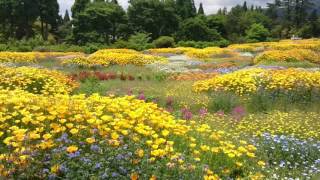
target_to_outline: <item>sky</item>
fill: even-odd
[[[204,6],[206,15],[207,14],[211,14],[217,12],[218,9],[221,8],[226,7],[229,9],[237,4],[243,4],[244,0],[195,0],[196,5],[198,6],[200,2],[202,2]],[[71,7],[74,2],[74,0],[58,0],[58,1],[60,5],[60,13],[63,14],[68,9],[69,11]],[[272,2],[275,0],[246,0],[250,6],[252,4],[260,6],[265,6],[267,2]],[[120,4],[125,8],[129,7],[128,6],[128,0],[118,0],[119,4]]]

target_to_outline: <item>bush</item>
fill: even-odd
[[[216,112],[221,111],[225,113],[230,113],[235,107],[239,106],[240,102],[239,98],[235,95],[231,93],[223,92],[219,92],[221,93],[215,93],[211,94],[211,98],[208,107],[210,112]]]
[[[124,49],[129,47],[129,45],[128,41],[122,40],[124,39],[120,39],[116,41],[112,46],[113,48],[118,49]]]
[[[267,38],[270,34],[269,30],[266,28],[261,24],[254,24],[252,25],[251,25],[250,29],[246,31],[246,38],[248,42],[257,42],[266,41]]]
[[[151,48],[152,48],[153,45],[149,43],[151,39],[150,36],[150,34],[141,33],[137,33],[131,36],[130,37],[128,41],[128,48],[130,49],[134,49],[140,51],[145,50]]]
[[[52,45],[40,46],[36,46],[33,50],[33,51],[42,52],[85,52],[85,47],[78,46],[76,45],[64,44],[61,44],[57,45]]]
[[[0,44],[0,51],[7,51],[7,45],[5,44]]]
[[[231,44],[230,43],[230,42],[224,39],[223,40],[210,42],[202,41],[179,41],[177,45],[179,47],[187,47],[202,48],[213,47],[217,46],[221,47],[225,47]]]
[[[157,48],[165,48],[174,47],[175,43],[174,38],[167,36],[162,36],[160,37],[154,41],[153,42],[154,46]]]
[[[271,95],[266,93],[256,93],[258,94],[254,94],[249,97],[249,102],[247,103],[247,107],[248,111],[253,113],[258,112],[266,112],[272,109],[274,104],[273,105],[274,101]]]

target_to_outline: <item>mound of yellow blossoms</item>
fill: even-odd
[[[242,52],[255,52],[261,50],[263,50],[264,47],[262,43],[249,43],[245,44],[233,44],[229,46],[228,45],[228,49],[235,50]]]
[[[283,40],[279,42],[275,42],[265,43],[264,44],[268,49],[273,50],[283,50],[300,49],[304,49],[316,51],[320,51],[320,40],[318,39],[307,39],[305,40]]]
[[[52,71],[44,69],[40,69],[28,67],[22,67],[14,68],[10,67],[0,66],[0,89],[6,89],[11,90],[18,89],[30,92],[36,94],[52,95],[55,94],[66,94],[70,93],[73,89],[77,87],[77,83],[73,82],[73,81],[63,74],[57,71]]]
[[[44,59],[50,57],[68,56],[71,55],[78,56],[83,55],[83,53],[77,52],[0,52],[0,63],[35,63],[39,60]]]
[[[134,50],[124,49],[103,49],[105,50],[100,50],[94,53],[87,57],[79,57],[68,61],[62,62],[65,64],[75,64],[85,66],[95,66],[99,65],[104,66],[108,66],[109,64],[113,64],[124,65],[131,64],[140,66],[157,62],[165,62],[167,58],[156,56],[150,55],[146,55]]]
[[[230,91],[240,95],[247,94],[255,93],[260,90],[264,90],[274,92],[276,91],[289,92],[301,90],[308,91],[314,91],[318,92],[320,89],[320,72],[310,72],[305,70],[299,69],[273,70],[268,70],[257,68],[247,69],[234,72],[229,74],[223,75],[218,76],[208,80],[196,82],[193,87],[196,92],[207,91]]]
[[[116,98],[93,95],[89,97],[82,95],[72,96],[66,95],[46,96],[31,94],[24,91],[12,91],[0,90],[0,165],[0,176],[6,177],[20,169],[26,168],[41,161],[41,157],[33,156],[45,152],[49,153],[53,149],[61,146],[65,147],[59,156],[51,156],[60,162],[63,154],[71,156],[78,152],[82,154],[94,153],[89,147],[94,144],[101,147],[107,146],[116,150],[127,144],[133,144],[136,159],[132,159],[133,166],[148,162],[148,166],[152,166],[159,160],[167,159],[164,165],[169,168],[177,168],[183,172],[191,172],[205,164],[209,165],[203,176],[209,178],[217,177],[217,173],[226,177],[244,168],[259,171],[258,162],[255,155],[256,147],[242,141],[236,144],[224,138],[224,132],[212,129],[209,125],[193,121],[189,122],[182,120],[178,120],[155,104],[138,100],[131,96]],[[58,175],[59,163],[51,167],[51,172]],[[61,142],[61,136],[69,136],[69,141]],[[223,164],[215,162],[215,158],[224,159]]]
[[[187,47],[178,47],[176,48],[160,48],[150,49],[146,52],[148,52],[152,54],[183,54],[191,50],[195,50],[195,48]]]
[[[268,51],[264,52],[256,57],[254,60],[255,63],[272,62],[293,62],[306,61],[316,63],[320,63],[320,53],[318,53],[314,51],[306,49],[292,49],[288,50],[276,50]]]
[[[20,52],[0,52],[0,63],[33,63],[37,61],[38,55],[37,53],[31,52],[22,53]]]
[[[255,52],[265,50],[283,50],[302,49],[316,51],[320,51],[320,40],[318,39],[308,39],[304,40],[284,40],[277,42],[265,42],[255,43],[235,44],[231,45],[227,48],[232,49],[239,51],[250,52]]]
[[[215,57],[221,57],[234,55],[234,52],[230,51],[229,49],[216,47],[208,47],[210,48],[200,49],[193,49],[186,52],[185,55],[186,55],[191,58],[203,59],[207,59]]]
[[[244,117],[241,121],[233,122],[232,118],[226,117],[219,117],[211,115],[206,117],[210,122],[216,126],[216,129],[224,129],[230,133],[225,133],[231,136],[229,138],[239,138],[247,135],[260,136],[265,133],[269,133],[273,135],[283,135],[292,136],[303,139],[307,139],[312,138],[318,140],[320,139],[320,134],[319,130],[320,126],[319,117],[319,113],[315,112],[308,112],[301,113],[301,111],[292,111],[286,112],[276,111],[272,111],[266,115],[265,113],[251,114]]]

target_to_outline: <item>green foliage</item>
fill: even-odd
[[[112,36],[112,39],[115,40],[117,32],[119,28],[120,24],[126,23],[125,12],[122,7],[114,3],[102,2],[93,2],[88,4],[85,9],[80,13],[76,17],[73,21],[74,29],[73,27],[73,32],[75,40],[78,44],[95,43],[103,43],[110,44],[110,36]]]
[[[178,14],[181,17],[179,18],[185,19],[189,18],[194,17],[196,16],[197,12],[195,5],[194,0],[176,0],[176,7]]]
[[[268,29],[267,29],[261,24],[253,24],[253,26],[252,24],[250,28],[246,33],[246,37],[249,42],[253,42],[266,41],[266,40],[270,33]]]
[[[72,20],[67,10],[63,17],[59,15],[58,0],[0,0],[0,42],[7,43],[10,39],[26,41],[40,35],[43,40],[53,44],[58,43],[75,44],[83,46],[87,44],[105,44],[110,45],[115,43],[114,47],[125,47],[137,49],[146,49],[136,44],[126,41],[136,32],[143,32],[150,35],[151,39],[158,43],[155,47],[171,47],[171,40],[159,38],[165,36],[173,37],[178,41],[189,41],[216,42],[225,39],[227,40],[217,46],[225,46],[227,41],[234,43],[266,41],[273,39],[290,38],[293,34],[303,38],[319,37],[320,33],[318,2],[310,0],[277,0],[273,3],[268,3],[268,8],[254,7],[249,8],[246,2],[240,5],[236,5],[229,10],[220,8],[216,14],[206,16],[204,12],[205,8],[201,2],[197,13],[194,0],[130,0],[127,13],[115,0],[110,1],[98,0],[76,0],[72,7]],[[18,43],[19,47],[2,45],[2,49],[25,51],[36,47],[27,43]],[[204,47],[207,45],[197,45],[190,43],[186,46]],[[96,48],[90,45],[88,52]],[[41,43],[36,46],[43,46]]]
[[[203,4],[201,2],[199,6],[198,13],[200,15],[204,15],[205,13],[204,14]]]
[[[155,39],[161,36],[168,36],[172,34],[177,30],[179,22],[178,16],[175,11],[174,4],[172,1],[148,0],[132,0],[128,9],[128,13],[129,23],[133,26],[133,30],[137,32],[146,32],[151,34],[152,39]]]
[[[222,47],[226,47],[231,44],[230,43],[230,42],[224,39],[223,39],[219,41],[210,42],[202,41],[179,41],[177,45],[179,47],[191,47],[198,48],[215,47],[215,46]]]
[[[271,96],[265,93],[257,93],[259,94],[254,94],[249,97],[249,100],[247,104],[247,110],[252,113],[261,112],[266,112],[272,110],[272,109],[274,106],[274,101]]]
[[[153,44],[149,43],[151,39],[150,36],[150,34],[141,33],[137,33],[131,36],[130,37],[128,41],[128,48],[137,50],[141,51],[142,50],[148,49],[152,47],[152,45]]]
[[[167,36],[162,36],[157,39],[153,41],[153,45],[154,44],[156,48],[165,48],[174,47],[175,43],[174,38]]]
[[[229,113],[236,107],[240,104],[240,100],[239,99],[236,95],[230,93],[226,93],[220,92],[222,93],[217,93],[211,94],[210,99],[210,101],[208,105],[209,111],[214,112],[216,112],[221,111],[225,113]]]
[[[177,34],[178,34],[178,39],[188,41],[186,40],[201,41],[212,41],[219,40],[222,38],[220,34],[214,29],[210,29],[207,25],[204,18],[198,17],[194,17],[196,18],[190,18],[182,22],[179,29],[180,29]]]

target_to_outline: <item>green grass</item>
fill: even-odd
[[[269,61],[271,62],[261,62],[256,65],[260,65],[275,66],[277,66],[292,68],[319,68],[320,66],[320,64],[317,64],[306,61],[292,62],[275,62]]]

